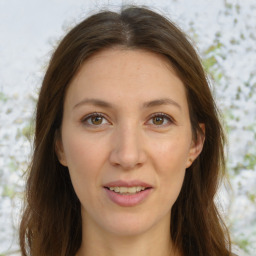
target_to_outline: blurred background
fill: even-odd
[[[252,0],[149,0],[126,1],[116,0],[73,0],[0,0],[0,256],[19,255],[18,238],[18,225],[22,207],[25,173],[30,160],[32,145],[35,105],[42,79],[52,52],[59,41],[68,30],[84,18],[102,9],[119,10],[120,5],[133,4],[146,5],[158,12],[169,17],[190,36],[200,55],[204,66],[209,75],[213,92],[223,117],[223,121],[228,138],[227,157],[228,178],[230,184],[226,183],[220,189],[216,200],[231,232],[232,240],[240,256],[256,256],[256,250],[256,1]]]

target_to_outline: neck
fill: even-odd
[[[127,236],[116,234],[111,233],[101,230],[94,226],[94,228],[83,225],[83,237],[81,246],[76,256],[132,256],[179,256],[180,254],[176,251],[174,251],[173,245],[171,239],[169,226],[164,225],[150,228],[152,229],[146,232],[139,234]]]
[[[173,256],[175,255],[172,249],[172,243],[169,241],[165,241],[160,237],[142,237],[144,236],[136,237],[120,237],[113,235],[109,235],[104,238],[102,237],[87,239],[83,242],[81,247],[77,256],[129,256],[133,255],[134,256]]]

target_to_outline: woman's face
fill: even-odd
[[[201,139],[197,144],[193,142],[187,100],[184,86],[163,56],[141,50],[108,49],[98,53],[85,62],[69,86],[65,99],[63,120],[61,130],[61,136],[56,145],[57,154],[61,163],[68,168],[75,191],[81,203],[83,223],[87,223],[85,228],[122,235],[132,235],[142,233],[165,226],[169,229],[171,209],[179,194],[183,182],[186,169],[199,154],[202,146]]]

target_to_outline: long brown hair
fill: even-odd
[[[75,255],[81,244],[82,237],[80,203],[72,187],[68,169],[60,164],[55,152],[55,145],[57,133],[62,121],[63,103],[68,85],[83,63],[93,54],[100,50],[115,46],[120,46],[130,49],[142,49],[166,56],[184,84],[186,89],[192,127],[194,136],[202,132],[198,123],[205,123],[205,141],[203,149],[200,155],[186,172],[184,183],[179,196],[172,209],[170,230],[172,239],[176,247],[186,256],[207,256],[226,256],[230,255],[230,242],[228,232],[217,210],[214,199],[219,183],[224,171],[224,137],[217,111],[207,80],[198,55],[184,33],[171,22],[162,16],[148,9],[134,6],[123,8],[120,13],[104,11],[87,18],[70,31],[59,44],[51,59],[42,84],[37,107],[33,158],[29,170],[26,191],[26,205],[20,227],[20,243],[22,255],[45,256],[66,256]]]

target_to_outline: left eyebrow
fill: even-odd
[[[157,106],[168,105],[172,105],[176,107],[180,110],[181,110],[181,108],[180,104],[179,104],[175,101],[169,98],[162,98],[164,99],[159,99],[147,102],[146,101],[143,105],[143,108],[148,108]]]

